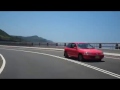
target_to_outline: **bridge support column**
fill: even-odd
[[[47,46],[49,46],[49,43],[47,43]]]
[[[116,44],[115,49],[118,49],[118,44]]]
[[[33,42],[32,45],[33,47]]]
[[[100,48],[102,48],[102,44],[100,42],[99,47]]]
[[[56,46],[58,46],[58,43],[56,43]]]
[[[64,43],[64,46],[66,46],[66,43]]]

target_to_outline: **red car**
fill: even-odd
[[[65,58],[73,57],[78,58],[79,61],[88,60],[96,60],[101,61],[104,57],[104,55],[102,51],[94,48],[93,46],[88,43],[69,43],[64,49],[64,54]]]

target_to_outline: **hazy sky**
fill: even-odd
[[[52,11],[54,12],[48,11],[50,12],[42,11],[32,11],[16,12],[18,11],[13,12],[9,11],[10,12],[2,12],[1,10],[0,15],[0,29],[2,29],[8,33],[8,34],[15,35],[26,36],[37,35],[44,38],[54,41],[59,42],[69,42],[73,41],[80,42],[120,42],[120,12],[110,11],[112,12],[102,11],[104,12],[96,11],[88,11],[90,12],[84,11],[73,11],[75,12],[66,11],[60,12],[62,11]]]

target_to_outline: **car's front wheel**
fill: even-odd
[[[68,55],[66,51],[64,53],[64,57],[67,58],[68,58]]]
[[[81,54],[79,54],[78,57],[78,61],[84,61],[83,55]]]

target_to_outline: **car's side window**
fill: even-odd
[[[77,46],[75,45],[77,44],[73,43],[71,44],[71,48],[73,48]]]

